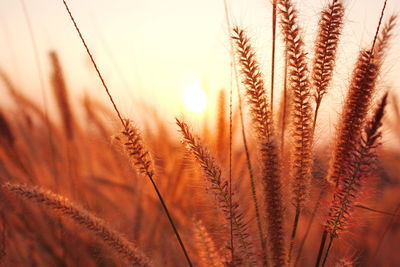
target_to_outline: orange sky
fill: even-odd
[[[212,98],[216,99],[217,91],[221,88],[228,88],[230,84],[230,69],[228,36],[223,5],[223,0],[204,0],[200,1],[180,0],[87,0],[83,1],[69,0],[70,6],[119,105],[126,116],[140,116],[140,108],[136,105],[143,100],[149,103],[157,105],[160,111],[166,114],[171,122],[183,107],[184,90],[197,84],[201,84]],[[40,63],[43,69],[46,94],[50,97],[48,81],[48,61],[47,52],[51,49],[57,50],[60,54],[70,88],[75,96],[81,96],[85,90],[101,99],[106,99],[105,95],[76,34],[60,0],[24,0],[30,16],[40,56]],[[5,69],[25,92],[36,97],[42,94],[34,58],[32,45],[20,0],[0,0],[0,67]],[[339,50],[338,68],[336,69],[335,92],[322,111],[331,119],[339,112],[349,76],[359,49],[369,44],[373,37],[383,0],[346,0],[347,13],[344,34]],[[270,1],[252,0],[227,0],[232,20],[247,29],[258,50],[258,55],[269,85],[269,73],[271,9]],[[326,0],[303,0],[297,1],[300,12],[300,23],[304,29],[305,37],[309,44],[314,40],[314,30],[320,9]],[[400,56],[400,39],[397,37],[385,66],[386,83],[398,88],[400,84],[395,75],[400,75],[400,64],[396,64]],[[400,0],[389,0],[386,15],[400,11]],[[277,85],[279,89],[281,79],[278,71]],[[312,44],[308,49],[312,56]],[[281,42],[277,48],[281,51]]]

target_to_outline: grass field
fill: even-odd
[[[251,35],[246,29],[233,24],[227,16],[226,24],[231,29],[229,46],[232,53],[232,87],[217,93],[216,106],[192,128],[189,113],[176,117],[174,126],[151,102],[135,119],[125,115],[113,99],[113,91],[93,54],[85,32],[81,31],[79,22],[65,0],[59,2],[66,8],[65,19],[69,20],[90,60],[93,72],[100,81],[108,102],[97,101],[90,93],[77,101],[73,98],[62,64],[62,53],[49,51],[49,72],[42,78],[51,80],[52,96],[47,104],[56,107],[49,109],[25,94],[18,81],[12,79],[6,66],[0,65],[0,76],[7,99],[0,102],[0,266],[295,266],[399,266],[398,246],[400,238],[400,164],[400,109],[395,87],[390,88],[385,79],[385,64],[399,43],[395,35],[397,16],[385,13],[386,1],[375,14],[380,20],[368,45],[360,50],[348,83],[332,136],[323,127],[326,116],[319,111],[326,105],[326,97],[337,90],[332,82],[338,67],[338,49],[341,39],[347,10],[341,0],[328,0],[321,10],[314,43],[310,46],[305,44],[302,28],[295,2],[288,0],[272,1],[271,42],[273,51],[282,49],[285,56],[282,67],[273,56],[269,61],[271,73],[264,73]],[[197,87],[194,93],[187,96],[186,104],[200,113],[206,106]],[[276,77],[284,77],[284,83],[273,82]]]

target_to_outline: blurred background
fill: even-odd
[[[264,197],[261,184],[262,166],[251,120],[245,120],[248,135],[249,153],[243,149],[242,135],[238,113],[236,87],[232,67],[229,21],[246,29],[256,49],[268,92],[270,87],[272,0],[225,0],[208,0],[195,1],[185,0],[68,0],[70,8],[123,115],[137,122],[154,162],[155,180],[167,203],[195,262],[201,262],[201,239],[211,240],[222,263],[227,252],[227,217],[216,209],[219,204],[208,188],[214,185],[205,180],[198,164],[179,141],[175,117],[183,118],[215,156],[215,161],[222,169],[221,187],[228,188],[229,158],[228,96],[230,88],[235,88],[232,136],[232,181],[234,197],[240,203],[239,216],[242,210],[255,253],[262,255],[257,233],[256,212],[252,196]],[[134,171],[124,150],[125,140],[118,132],[121,128],[97,75],[71,22],[61,0],[0,0],[0,183],[9,182],[39,185],[72,199],[103,219],[132,240],[159,266],[183,266],[184,262],[172,231],[149,180]],[[362,188],[360,203],[376,211],[360,209],[355,213],[354,224],[334,246],[330,262],[350,259],[357,266],[397,266],[400,261],[397,244],[400,237],[399,209],[400,175],[399,165],[400,155],[400,80],[400,31],[397,27],[377,85],[376,101],[387,89],[391,92],[383,126],[384,147],[379,148],[375,174],[368,175],[366,188]],[[38,207],[31,201],[22,201],[0,192],[0,263],[9,266],[123,266],[120,258],[111,253],[92,236],[71,222]],[[341,111],[355,62],[361,49],[370,47],[375,34],[384,0],[343,0],[346,7],[344,29],[339,48],[333,83],[322,103],[316,130],[312,190],[298,229],[304,234],[309,221],[316,220],[302,254],[298,253],[300,266],[313,266],[322,230],[332,196],[324,183],[335,138],[331,138],[336,128],[336,118]],[[283,85],[283,44],[278,33],[274,111],[282,122],[277,129],[282,141],[282,179],[286,221],[292,220],[290,159],[293,142],[280,111]],[[328,0],[298,0],[299,22],[302,26],[308,55],[312,59],[319,13]],[[388,0],[384,24],[392,13],[400,13],[400,0]],[[255,191],[251,189],[249,161],[254,163]],[[322,203],[318,212],[313,203]]]
[[[126,116],[139,120],[145,111],[143,105],[155,107],[172,124],[174,117],[184,114],[194,120],[203,119],[205,112],[214,113],[219,89],[227,89],[232,85],[229,34],[223,1],[208,0],[198,1],[176,0],[165,1],[159,0],[89,0],[83,1],[69,0],[70,7],[119,106]],[[51,95],[48,73],[50,69],[49,51],[54,50],[59,53],[73,103],[77,101],[86,93],[102,101],[107,101],[105,94],[61,1],[37,0],[0,0],[0,68],[5,71],[24,93],[35,98],[42,106]],[[330,126],[340,110],[352,69],[359,50],[370,45],[376,29],[383,0],[345,0],[346,16],[344,33],[341,41],[333,88],[324,102],[321,113],[327,118],[319,126],[330,130]],[[268,88],[270,83],[271,29],[271,2],[258,0],[246,1],[226,0],[230,21],[247,29],[257,50]],[[300,12],[299,19],[303,28],[310,58],[313,54],[313,43],[319,12],[327,0],[296,1]],[[391,87],[394,91],[400,84],[396,77],[400,72],[399,56],[400,52],[399,39],[395,38],[383,70],[384,82],[381,87]],[[282,82],[282,41],[278,38],[276,92],[278,106]],[[389,0],[385,17],[400,11],[400,1]],[[34,60],[37,49],[38,60]],[[52,104],[46,103],[51,110]],[[0,94],[4,96],[5,89]]]

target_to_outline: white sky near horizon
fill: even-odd
[[[171,122],[182,113],[184,90],[199,83],[208,95],[210,105],[214,106],[218,89],[230,87],[229,35],[225,18],[223,0],[204,0],[200,1],[178,0],[89,0],[83,1],[69,0],[70,7],[122,112],[127,116],[135,119],[145,116],[141,104],[155,106]],[[52,96],[49,86],[49,65],[48,50],[56,50],[59,54],[74,102],[78,103],[79,98],[86,92],[101,100],[107,101],[105,94],[66,12],[61,0],[24,0],[30,17],[39,53],[45,87],[45,94],[48,99]],[[333,89],[323,104],[322,117],[327,126],[332,122],[340,110],[352,69],[359,50],[371,44],[384,0],[345,0],[346,16],[343,37],[340,45]],[[42,102],[42,94],[30,36],[20,0],[0,0],[0,68],[6,71],[22,91]],[[270,84],[271,24],[271,0],[227,0],[230,16],[233,22],[245,28],[257,49],[258,57],[265,75],[266,85]],[[311,56],[319,12],[327,0],[299,0],[295,2],[299,10],[299,22],[303,29],[308,51]],[[398,29],[383,71],[386,86],[399,89],[400,59],[400,38]],[[400,11],[400,0],[389,0],[385,18]],[[282,74],[277,70],[276,95],[280,95]],[[282,57],[282,42],[278,35],[278,58]]]

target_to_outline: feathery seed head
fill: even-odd
[[[152,177],[154,174],[154,166],[150,154],[146,148],[139,130],[134,126],[130,120],[124,120],[124,129],[121,134],[125,137],[125,141],[124,145],[130,157],[133,161],[135,165],[143,175]]]
[[[125,260],[136,266],[151,266],[149,259],[132,243],[119,233],[107,226],[105,222],[88,211],[78,205],[73,203],[66,198],[62,196],[46,190],[36,187],[25,185],[6,183],[1,188],[14,193],[18,196],[32,201],[50,208],[51,209],[57,211],[62,215],[71,219],[80,225],[92,232]]]
[[[330,233],[332,237],[336,237],[347,228],[351,220],[355,204],[359,201],[360,192],[367,181],[367,179],[375,169],[376,155],[374,150],[378,146],[381,135],[380,128],[382,124],[382,120],[384,113],[384,109],[387,102],[387,94],[385,94],[370,120],[366,124],[363,130],[361,138],[359,136],[357,140],[357,145],[350,153],[351,160],[346,164],[346,170],[341,173],[342,176],[336,187],[329,213],[325,226],[326,230]]]

